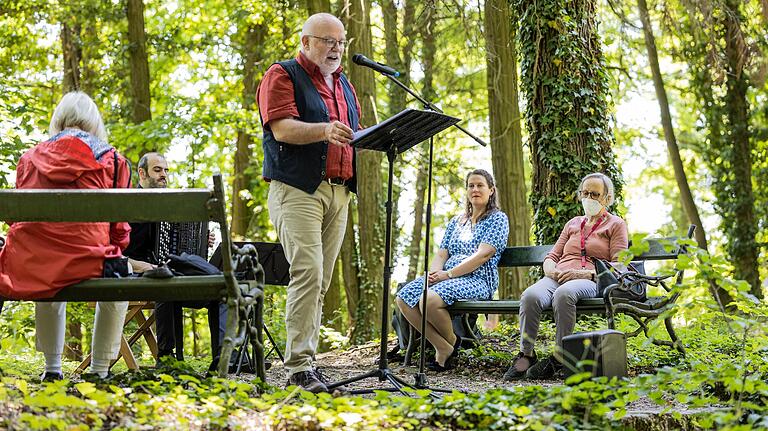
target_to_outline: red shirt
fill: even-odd
[[[274,64],[266,72],[257,91],[259,109],[265,126],[271,121],[283,118],[299,118],[299,113],[294,98],[294,86],[287,72],[278,64]],[[298,62],[307,73],[326,105],[331,121],[339,121],[346,125],[351,127],[347,113],[348,108],[341,83],[339,77],[343,68],[339,68],[332,74],[334,90],[330,91],[318,66],[300,52],[297,58]],[[337,178],[349,179],[353,176],[352,162],[354,149],[350,146],[340,147],[336,145],[328,145],[326,164],[326,178]],[[352,90],[359,115],[361,114],[360,106],[353,86]]]

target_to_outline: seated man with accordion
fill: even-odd
[[[176,223],[162,222],[158,223],[131,223],[130,243],[124,254],[129,257],[134,272],[158,277],[169,276],[173,274],[163,266],[169,259],[170,255],[180,256],[185,253],[207,259],[208,249],[213,243],[213,235],[208,230],[207,223],[198,222]],[[155,310],[158,351],[157,364],[162,365],[162,358],[171,356],[183,361],[183,308],[208,308],[208,321],[211,335],[212,367],[218,362],[219,353],[226,328],[226,304],[216,301],[179,301],[175,302],[155,302]],[[168,167],[164,156],[158,153],[147,153],[139,161],[138,168],[139,188],[167,188]],[[215,267],[211,266],[211,271],[218,271]],[[155,268],[160,265],[160,269]]]

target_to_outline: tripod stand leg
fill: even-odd
[[[284,362],[284,357],[274,339],[268,329],[265,323],[262,327],[264,332],[271,343],[273,347],[273,348],[270,352],[270,354],[273,349],[275,351],[277,355],[281,362]]]

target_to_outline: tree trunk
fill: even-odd
[[[423,169],[418,169],[416,173],[416,197],[414,203],[414,222],[410,245],[408,249],[409,261],[407,280],[412,280],[421,274],[423,268],[419,268],[419,263],[424,262],[421,258],[425,252],[422,249],[422,232],[424,228],[424,206],[426,201],[427,177],[427,172]]]
[[[132,121],[137,124],[151,119],[150,77],[146,47],[146,39],[143,0],[127,0],[128,38],[129,42],[128,49],[130,56],[130,72],[132,96]],[[150,148],[152,144],[148,143],[146,148]]]
[[[531,200],[534,212],[534,232],[539,244],[554,243],[568,220],[582,213],[581,205],[574,196],[582,177],[596,171],[605,173],[613,180],[617,197],[621,195],[622,182],[611,147],[613,140],[609,120],[607,77],[597,31],[595,0],[568,1],[564,0],[552,0],[533,2],[526,0],[514,0],[520,19],[518,37],[521,54],[522,85],[527,101],[525,114],[533,169]]]
[[[331,284],[324,298],[322,316],[322,325],[335,329],[337,331],[342,331],[343,327],[342,311],[342,297],[341,293],[342,279],[342,273],[343,265],[339,258],[336,263],[333,274]]]
[[[250,194],[245,195],[243,191],[250,192],[252,177],[248,174],[252,163],[251,156],[253,152],[253,136],[244,127],[238,130],[236,149],[234,159],[234,166],[232,208],[232,235],[238,238],[245,238],[247,234],[252,212],[248,205],[251,201]],[[241,96],[241,108],[257,118],[256,105],[256,91],[258,86],[257,73],[257,63],[263,55],[264,40],[267,34],[267,25],[262,23],[257,25],[249,24],[245,32],[245,37],[242,47],[242,55],[245,60],[243,67],[243,88]]]
[[[702,222],[689,185],[677,143],[670,112],[668,99],[660,69],[655,39],[648,11],[646,0],[638,0],[638,8],[645,38],[645,42],[654,85],[661,115],[661,120],[670,160],[674,169],[675,177],[680,193],[683,207],[689,222],[697,226],[695,235],[699,247],[705,250],[708,249],[706,234],[703,228]]]
[[[82,48],[80,42],[81,27],[78,23],[72,24],[65,22],[62,25],[60,36],[62,45],[64,71],[63,80],[63,92],[66,93],[80,89],[80,64]]]
[[[384,228],[382,213],[382,204],[383,200],[381,167],[382,153],[360,149],[357,153],[358,208],[360,263],[361,267],[359,274],[360,284],[356,323],[351,338],[352,344],[359,344],[373,339],[379,336],[379,325],[382,296],[382,281],[384,250],[383,238]],[[347,9],[347,34],[352,35],[349,52],[361,53],[369,58],[373,57],[370,24],[370,0],[349,0]],[[362,110],[362,117],[366,123],[376,123],[375,98],[375,85],[373,71],[367,68],[354,67],[349,69],[350,80],[355,86]]]
[[[64,70],[62,88],[64,94],[73,91],[79,90],[81,85],[80,72],[80,65],[82,56],[81,33],[81,27],[79,23],[62,22],[60,37],[62,45],[63,64]],[[66,345],[64,351],[64,355],[67,359],[77,361],[82,360],[82,328],[81,321],[74,312],[68,314]]]
[[[324,12],[330,13],[331,9],[329,0],[303,0],[305,9],[307,10],[309,16],[317,13]]]
[[[723,5],[725,9],[724,13],[726,68],[726,91],[724,105],[729,126],[729,139],[732,143],[732,165],[734,182],[732,191],[734,219],[734,225],[726,227],[730,234],[729,249],[736,271],[736,278],[745,280],[751,285],[751,293],[759,298],[763,297],[758,268],[758,249],[755,238],[757,231],[754,209],[755,202],[752,187],[752,146],[749,125],[749,103],[747,97],[748,85],[744,70],[748,52],[741,29],[742,17],[739,7],[741,3],[739,0],[726,0]]]
[[[530,241],[530,227],[523,159],[522,137],[518,96],[516,50],[514,42],[514,25],[507,0],[487,0],[485,7],[485,26],[488,94],[492,160],[500,206],[507,214],[510,224],[508,245],[528,245]],[[525,286],[525,270],[521,268],[506,268],[500,271],[499,299],[519,298]]]
[[[357,247],[357,243],[354,230],[356,209],[354,203],[350,203],[348,211],[348,220],[344,239],[341,251],[341,258],[343,285],[345,289],[348,318],[348,335],[352,335],[357,324],[357,308],[360,296],[358,275],[359,271]]]
[[[673,167],[676,180],[680,194],[681,202],[689,223],[696,225],[695,237],[699,248],[708,251],[708,245],[706,235],[700,215],[692,194],[679,150],[672,122],[668,99],[662,75],[660,69],[656,44],[646,0],[638,0],[638,9],[643,28],[646,47],[654,85],[661,115],[661,120],[670,160]],[[712,294],[720,304],[727,304],[731,302],[731,298],[724,289],[717,288],[716,284],[711,283]]]
[[[427,141],[419,145],[419,153],[423,155],[424,161],[416,163],[417,167],[414,208],[414,225],[409,250],[409,260],[408,281],[422,275],[427,266],[419,268],[419,263],[423,263],[425,255],[431,252],[431,250],[425,250],[427,244],[423,244],[423,232],[426,222],[425,218],[427,198],[428,178],[428,171],[424,166],[429,149]],[[422,41],[422,56],[421,61],[424,74],[422,81],[422,93],[426,101],[433,102],[436,96],[433,83],[435,68],[435,57],[437,49],[435,34],[435,10],[436,6],[432,0],[425,3],[423,12],[419,21],[420,32]],[[410,67],[410,56],[404,52],[404,57],[408,57],[408,67]],[[429,249],[435,249],[430,245]],[[431,240],[435,239],[430,235]],[[412,42],[413,38],[408,42]]]

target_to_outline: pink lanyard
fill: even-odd
[[[585,217],[581,224],[580,231],[581,236],[580,240],[581,250],[581,261],[582,269],[585,269],[587,261],[586,260],[587,253],[586,252],[586,241],[593,232],[597,229],[607,216],[607,213],[604,213],[593,226],[591,230],[585,238],[584,233],[584,227],[588,219]]]

